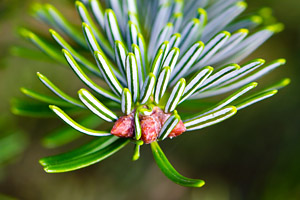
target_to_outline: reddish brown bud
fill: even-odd
[[[163,125],[167,119],[171,116],[171,114],[167,114],[162,111],[159,107],[154,107],[153,110],[153,114],[152,112],[151,116],[156,116],[159,120],[162,127]]]
[[[168,137],[176,137],[180,135],[187,130],[186,129],[186,128],[183,123],[181,119],[179,122],[172,131],[169,135]]]
[[[112,134],[116,136],[121,137],[130,138],[134,136],[134,126],[135,128],[134,121],[134,117],[133,113],[127,116],[123,116],[118,119],[115,123],[111,131],[111,135]]]
[[[161,128],[160,122],[157,117],[153,116],[143,116],[142,118],[141,116],[141,121],[142,139],[144,142],[144,143],[148,144],[152,142],[156,141],[157,138],[160,130]]]

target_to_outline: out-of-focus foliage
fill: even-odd
[[[26,134],[22,131],[17,129],[17,128],[14,123],[11,119],[7,119],[7,116],[2,115],[0,118],[0,183],[3,179],[7,178],[7,174],[6,173],[9,167],[18,162],[21,158],[28,144],[28,138]],[[4,198],[4,196],[2,197],[0,191],[0,199]],[[9,199],[9,197],[6,198]]]
[[[0,142],[1,149],[0,150],[1,157],[0,158],[0,165],[2,168],[7,164],[13,159],[21,154],[25,148],[27,143],[26,141],[26,137],[25,137],[23,132],[17,131],[11,131],[7,133],[1,135]]]

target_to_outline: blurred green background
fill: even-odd
[[[59,67],[54,64],[17,58],[10,55],[9,50],[12,45],[31,46],[16,35],[17,28],[23,25],[38,27],[46,32],[46,28],[29,16],[28,9],[33,0],[0,0],[0,91],[1,102],[0,106],[1,116],[0,131],[3,136],[21,129],[25,134],[16,135],[17,147],[28,145],[24,153],[20,153],[22,148],[16,148],[15,159],[6,161],[0,168],[0,199],[7,195],[19,199],[49,199],[53,200],[70,199],[124,199],[166,199],[237,200],[243,199],[280,200],[295,200],[300,199],[300,134],[299,130],[300,108],[299,104],[300,50],[300,0],[248,0],[248,11],[255,10],[263,6],[271,7],[279,21],[284,23],[286,27],[284,32],[273,37],[247,59],[258,58],[263,58],[269,61],[279,58],[286,58],[288,62],[285,66],[266,76],[261,82],[268,83],[289,76],[292,80],[291,85],[281,91],[274,97],[251,107],[240,112],[233,118],[215,126],[204,129],[196,133],[190,133],[169,141],[163,142],[162,147],[171,162],[178,171],[187,176],[204,179],[207,183],[203,188],[197,189],[181,187],[168,180],[160,171],[154,162],[148,145],[142,148],[142,156],[138,162],[131,162],[132,146],[128,147],[101,163],[78,171],[62,174],[46,174],[38,163],[39,158],[65,151],[79,144],[71,144],[59,149],[44,149],[39,142],[43,135],[62,124],[59,120],[18,117],[10,113],[10,99],[14,97],[23,97],[18,88],[25,86],[29,88],[45,90],[34,74],[38,71],[45,73],[55,82],[63,81],[62,88],[71,93],[79,89],[81,85],[69,69]],[[51,2],[61,10],[65,7],[72,8],[72,1],[51,0],[38,2]],[[72,9],[66,9],[66,15],[72,16]]]

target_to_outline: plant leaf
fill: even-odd
[[[261,59],[255,59],[241,66],[239,70],[238,70],[233,73],[232,72],[232,76],[230,76],[226,79],[229,79],[218,86],[219,87],[224,85],[229,84],[239,79],[240,79],[253,71],[258,68],[262,66],[265,62],[265,60]]]
[[[83,22],[82,25],[83,30],[84,34],[84,35],[92,53],[94,54],[95,51],[97,51],[101,52],[104,57],[105,55],[105,57],[112,69],[115,75],[118,79],[119,80],[123,82],[121,83],[124,83],[124,79],[122,75],[114,65],[113,63],[109,61],[109,60],[104,53],[99,45],[91,28],[89,25]]]
[[[170,48],[179,47],[179,45],[181,41],[181,34],[180,33],[176,33],[172,35],[170,39],[170,43],[169,41]]]
[[[223,29],[232,21],[238,16],[246,9],[247,5],[247,3],[243,1],[238,1],[222,11],[214,18],[208,22],[203,32],[202,40],[206,41],[210,36],[215,34],[219,31]]]
[[[171,70],[171,72],[173,71],[179,57],[180,52],[179,48],[178,48],[175,47],[171,49],[167,55],[161,67],[165,67],[169,66]]]
[[[75,129],[82,133],[93,136],[106,136],[111,135],[110,132],[106,131],[98,131],[90,129],[87,128],[81,125],[76,122],[71,118],[62,110],[58,107],[53,105],[50,105],[49,108],[59,117],[66,123]]]
[[[89,25],[91,28],[93,33],[95,34],[96,38],[100,45],[110,58],[113,58],[113,51],[109,42],[105,36],[100,32],[96,25],[93,21],[87,9],[83,3],[79,1],[76,1],[75,4],[78,12],[82,21]]]
[[[26,48],[27,47],[12,46],[9,50],[11,55],[23,58],[35,60],[39,60],[39,61],[55,63],[56,61],[53,59],[48,55],[39,50]]]
[[[209,66],[202,69],[197,73],[189,80],[179,103],[179,104],[186,100],[187,99],[192,95],[193,95],[196,90],[201,86],[206,79],[210,76],[214,69],[211,67]]]
[[[16,115],[22,116],[37,117],[55,117],[55,115],[51,111],[48,106],[47,104],[39,103],[28,102],[20,99],[13,99],[11,102],[11,112]],[[78,108],[79,107],[66,107],[65,110],[69,110],[68,111],[73,113],[76,112],[76,113],[80,111]]]
[[[160,32],[156,40],[149,44],[149,49],[155,51],[156,51],[163,42],[169,40],[169,39],[171,36],[173,32],[173,24],[171,23],[167,23]]]
[[[265,90],[262,91],[277,90],[278,90],[284,87],[285,87],[290,84],[291,80],[288,78],[283,78],[285,79],[280,79],[282,80],[275,82],[277,83],[274,83],[271,85],[263,89]]]
[[[229,106],[222,108],[213,112],[209,113],[205,115],[200,115],[199,117],[191,119],[185,120],[184,119],[184,124],[187,130],[187,131],[191,131],[200,129],[219,123],[231,117],[237,112],[237,108],[233,106]]]
[[[117,21],[118,20],[120,28],[121,30],[122,28],[123,32],[124,34],[126,20],[126,11],[124,11],[128,9],[122,6],[125,6],[125,1],[124,3],[118,0],[119,1],[111,0],[107,0],[107,7],[111,8],[115,13],[116,17]]]
[[[85,144],[79,147],[67,152],[52,156],[45,157],[39,160],[39,162],[42,166],[55,165],[61,163],[67,162],[72,160],[76,160],[78,158],[83,157],[87,155],[100,150],[108,146],[119,139],[118,137],[111,135],[113,136],[106,136],[93,139]]]
[[[94,139],[93,139],[87,143],[77,148],[67,152],[60,154],[43,158],[39,160],[39,163],[43,166],[55,165],[69,161],[75,160],[77,159],[85,156],[98,151],[107,147],[111,144],[119,139],[118,137],[114,136],[103,136],[105,137],[101,137]]]
[[[126,68],[125,66],[126,60],[127,50],[124,44],[120,41],[116,41],[115,44],[115,60],[119,69],[121,73],[125,76],[125,72]]]
[[[196,43],[192,45],[189,49],[183,56],[175,67],[174,71],[172,71],[172,80],[171,85],[174,85],[180,78],[184,77],[184,76],[187,72],[194,64],[201,54],[204,48],[204,44],[201,42],[196,42]]]
[[[257,93],[254,95],[244,100],[236,105],[237,110],[240,110],[249,106],[253,104],[268,98],[273,96],[274,95],[279,91],[277,90],[273,90],[269,91],[266,91],[258,93]]]
[[[220,109],[228,105],[232,102],[236,100],[243,95],[253,89],[258,85],[256,82],[252,82],[252,83],[246,85],[235,92],[226,98],[215,105],[207,109],[202,112],[201,113],[203,114],[198,113],[196,118],[200,118],[199,117],[212,112],[216,110]]]
[[[190,20],[184,28],[181,33],[182,38],[181,42],[179,46],[182,52],[185,52],[188,47],[196,40],[198,40],[197,36],[199,36],[200,35],[202,31],[201,30],[201,23],[199,19],[195,18],[194,18]]]
[[[43,4],[35,2],[35,3],[32,4],[30,8],[30,13],[31,15],[39,20],[40,20],[52,26],[56,26],[55,23],[51,17]]]
[[[97,41],[97,40],[91,28],[87,23],[83,22],[82,25],[83,32],[85,37],[86,42],[87,42],[92,53],[96,51],[100,51],[102,54],[103,52]]]
[[[107,98],[119,103],[120,102],[120,98],[114,94],[109,91],[106,90],[101,87],[89,78],[79,66],[75,60],[72,56],[67,50],[63,49],[62,51],[69,65],[79,78],[80,79],[89,87],[99,94]]]
[[[80,100],[84,103],[86,107],[87,107],[95,114],[104,120],[108,122],[112,122],[118,119],[118,116],[109,109],[104,105],[93,95],[87,90],[85,89],[80,89],[78,92]]]
[[[83,104],[79,101],[78,100],[71,97],[62,91],[55,85],[45,76],[38,72],[37,71],[37,75],[38,77],[46,87],[47,87],[54,93],[59,97],[67,102],[68,102],[74,105],[79,107],[84,108]]]
[[[201,27],[202,29],[206,26],[207,22],[207,13],[205,8],[206,4],[210,3],[207,1],[199,1],[195,0],[197,1],[189,1],[184,3],[184,17],[185,19],[183,23],[184,24],[188,23],[188,19],[189,20],[194,17],[195,18],[199,19],[201,23]],[[199,8],[194,12],[192,12],[190,11],[197,9],[195,8]]]
[[[102,6],[100,2],[98,1],[100,0],[89,0],[90,7],[95,18],[99,25],[101,26],[103,30],[105,29],[104,20],[105,20],[104,17],[104,11]]]
[[[205,9],[203,9],[203,6],[198,6],[197,12],[196,14],[196,18],[199,19],[202,24],[203,28],[206,26],[207,22],[207,13]]]
[[[156,16],[156,18],[154,18],[154,21],[151,27],[151,35],[149,45],[149,49],[148,47],[149,53],[149,55],[152,59],[152,52],[154,52],[157,50],[152,48],[156,47],[155,46],[155,44],[158,40],[157,41],[158,36],[165,25],[168,22],[170,15],[171,4],[166,4],[160,3]],[[152,12],[150,10],[149,14],[150,16],[148,17],[152,17],[154,16]]]
[[[155,160],[158,166],[161,170],[169,179],[177,184],[188,187],[201,187],[206,183],[202,180],[198,179],[193,179],[187,178],[179,174],[173,167],[169,162],[168,160],[159,146],[157,142],[152,142],[151,145],[152,152]]]
[[[62,38],[57,32],[52,29],[49,29],[49,31],[54,40],[61,46],[61,48],[68,50],[76,60],[80,63],[87,69],[93,73],[99,76],[100,74],[98,68],[92,63],[84,57],[78,53]]]
[[[71,142],[77,139],[82,136],[84,135],[81,133],[69,126],[64,126],[57,129],[53,131],[48,134],[42,139],[42,143],[44,147],[49,148],[56,148],[62,146]],[[86,117],[78,122],[84,126],[87,126],[93,128],[97,128],[101,123],[102,125],[103,121],[99,120],[99,117],[95,115],[91,115],[87,117]]]
[[[282,31],[284,28],[283,24],[278,23],[278,24],[271,25],[264,28],[251,35],[245,39],[235,48],[230,51],[227,55],[227,59],[224,59],[223,62],[239,62],[248,56],[272,36],[276,33]]]
[[[179,122],[180,120],[180,116],[176,113],[175,113],[169,117],[162,127],[160,131],[158,139],[163,140],[167,138],[168,136]]]
[[[211,111],[217,110],[224,107],[225,106],[229,104],[237,99],[246,93],[255,88],[258,84],[255,82],[251,82],[253,83],[248,84],[237,91],[235,92],[231,95],[220,102],[213,108],[211,108]]]
[[[228,31],[231,32],[237,31],[239,29],[245,28],[251,30],[252,30],[256,28],[263,23],[264,19],[260,16],[255,14],[253,15],[254,14],[246,16],[234,21],[233,23],[229,24],[229,26],[227,28]]]
[[[141,104],[145,104],[149,99],[153,92],[156,80],[156,78],[154,74],[152,73],[150,73],[146,79],[145,83],[143,85],[143,89],[142,87],[140,98],[140,102]]]
[[[111,45],[114,46],[116,40],[117,41],[124,41],[121,35],[121,34],[118,23],[116,16],[113,10],[111,9],[106,9],[105,12],[105,28],[106,34],[109,40]]]
[[[140,90],[142,90],[143,84],[144,83],[146,74],[145,73],[142,59],[141,54],[139,47],[135,44],[133,44],[132,47],[132,51],[134,54],[136,58],[137,64],[138,69],[139,81]]]
[[[144,70],[145,74],[149,73],[150,71],[150,69],[148,67],[148,57],[147,48],[143,35],[140,33],[138,33],[137,38],[138,44],[141,54],[141,55],[143,62]]]
[[[170,67],[164,67],[160,73],[158,78],[157,81],[154,93],[154,100],[156,104],[159,104],[160,100],[163,96],[164,95],[168,85],[170,79],[171,71]]]
[[[246,38],[249,33],[249,30],[245,29],[241,29],[236,31],[235,31],[228,40],[219,51],[215,54],[211,60],[212,64],[219,63],[220,63],[226,58],[227,58],[228,53],[230,53],[230,51],[236,47]]]
[[[121,108],[122,112],[126,115],[128,115],[132,112],[133,102],[131,93],[129,89],[128,88],[124,88],[123,91],[122,95]]]
[[[20,88],[21,92],[25,94],[27,96],[42,102],[49,104],[53,104],[61,106],[71,107],[74,105],[70,103],[58,98],[52,97],[47,95],[41,94],[35,91],[25,88]]]
[[[84,156],[82,156],[76,159],[63,162],[58,164],[48,165],[44,167],[44,170],[49,173],[58,173],[72,171],[86,167],[101,161],[112,155],[124,147],[129,143],[129,139],[122,139],[120,138],[106,147],[97,151],[95,151]]]
[[[171,23],[174,24],[173,33],[175,33],[179,32],[179,30],[183,22],[183,13],[181,12],[178,12],[174,13],[171,19]]]
[[[135,140],[140,140],[142,133],[140,122],[139,116],[140,110],[140,108],[138,108],[135,113],[134,119],[135,123]]]
[[[209,77],[205,80],[205,81],[195,92],[196,96],[199,92],[200,96],[202,94],[200,93],[206,90],[215,86],[217,86],[227,80],[227,77],[231,76],[236,70],[240,69],[240,66],[236,64],[229,64],[225,66],[216,71]],[[197,98],[197,97],[198,96],[194,97]]]
[[[131,21],[128,21],[127,28],[127,32],[126,36],[127,40],[127,45],[129,49],[129,51],[132,51],[132,44],[133,44],[137,45],[138,43],[137,39],[138,39],[137,37],[138,31],[139,33],[137,25]]]
[[[285,64],[286,62],[286,60],[284,59],[279,59],[275,60],[252,72],[245,77],[242,78],[242,79],[235,82],[232,84],[236,84],[238,83],[239,85],[243,83],[247,83],[259,78],[264,75],[277,68]]]
[[[128,89],[129,89],[131,93],[133,98],[133,102],[135,103],[138,101],[140,94],[139,82],[138,69],[136,58],[134,54],[133,53],[129,53],[127,56],[126,61],[126,72]]]
[[[164,109],[165,113],[169,113],[174,111],[180,100],[182,96],[185,89],[186,83],[185,79],[183,78],[181,78],[174,87],[168,100],[166,104]]]
[[[112,90],[113,92],[119,96],[122,94],[123,88],[122,86],[116,77],[110,65],[105,56],[101,52],[97,51],[96,50],[94,54],[97,62],[97,64],[106,82]]]
[[[140,147],[141,145],[140,144],[136,144],[134,149],[134,153],[132,159],[132,161],[137,161],[140,157]]]
[[[22,27],[19,31],[20,35],[30,41],[42,51],[56,61],[60,63],[64,63],[64,60],[61,54],[57,48],[53,47],[54,46],[44,40],[43,40],[38,36],[34,33],[27,29],[23,28]]]
[[[137,1],[135,0],[126,0],[127,4],[128,13],[129,17],[129,20],[133,18],[134,18],[133,22],[139,27],[139,17],[138,10]],[[140,32],[140,27],[139,30]]]
[[[285,59],[279,59],[274,61],[273,61],[270,63],[261,67],[256,69],[257,70],[252,71],[243,77],[231,83],[215,89],[206,91],[201,94],[197,95],[197,98],[202,98],[210,96],[212,96],[228,92],[238,88],[255,80],[259,78],[273,70],[285,64],[286,63]]]
[[[221,31],[221,32],[215,35],[209,42],[205,44],[205,47],[200,56],[200,57],[192,68],[191,67],[190,73],[206,65],[207,65],[208,62],[213,56],[227,41],[230,37],[231,35],[229,32],[225,31]]]
[[[45,4],[45,8],[57,26],[61,30],[67,35],[70,37],[83,47],[86,48],[87,48],[87,46],[81,32],[64,17],[53,5],[49,4]]]
[[[160,47],[157,51],[152,63],[151,66],[150,72],[154,74],[156,77],[159,71],[160,71],[161,65],[164,59],[167,54],[169,47],[169,43],[170,42],[166,41],[162,43]]]

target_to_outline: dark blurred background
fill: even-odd
[[[247,59],[258,58],[263,58],[269,61],[279,58],[287,58],[287,64],[281,68],[266,76],[262,82],[271,82],[289,76],[292,80],[291,85],[281,91],[274,97],[241,111],[233,118],[215,126],[204,129],[196,133],[186,134],[171,141],[162,142],[162,147],[171,162],[179,172],[189,177],[200,178],[206,180],[206,185],[199,189],[181,187],[168,180],[160,171],[154,162],[148,145],[142,148],[142,156],[138,162],[131,162],[132,146],[127,147],[110,158],[100,163],[84,169],[73,172],[61,174],[46,174],[38,163],[38,159],[44,156],[65,151],[78,144],[73,144],[57,149],[46,149],[41,146],[40,140],[45,133],[62,124],[59,120],[18,117],[10,113],[9,101],[13,97],[22,97],[19,88],[23,86],[36,89],[44,89],[36,77],[36,72],[40,71],[50,76],[53,81],[64,81],[62,87],[68,91],[73,92],[81,87],[71,71],[50,63],[28,60],[11,56],[9,50],[12,45],[21,45],[30,46],[16,35],[17,29],[21,25],[43,26],[28,15],[28,9],[33,0],[0,0],[0,93],[1,101],[0,106],[2,122],[0,132],[22,130],[29,141],[26,150],[0,168],[0,199],[4,198],[56,200],[67,199],[77,200],[82,199],[133,199],[149,199],[232,200],[248,199],[275,200],[300,200],[300,134],[299,129],[300,109],[299,105],[300,49],[300,0],[248,0],[248,12],[264,6],[271,7],[279,21],[285,24],[285,31],[273,37]],[[59,8],[72,8],[72,1],[49,0],[44,2],[51,2]],[[72,10],[68,9],[66,15],[72,14]]]

